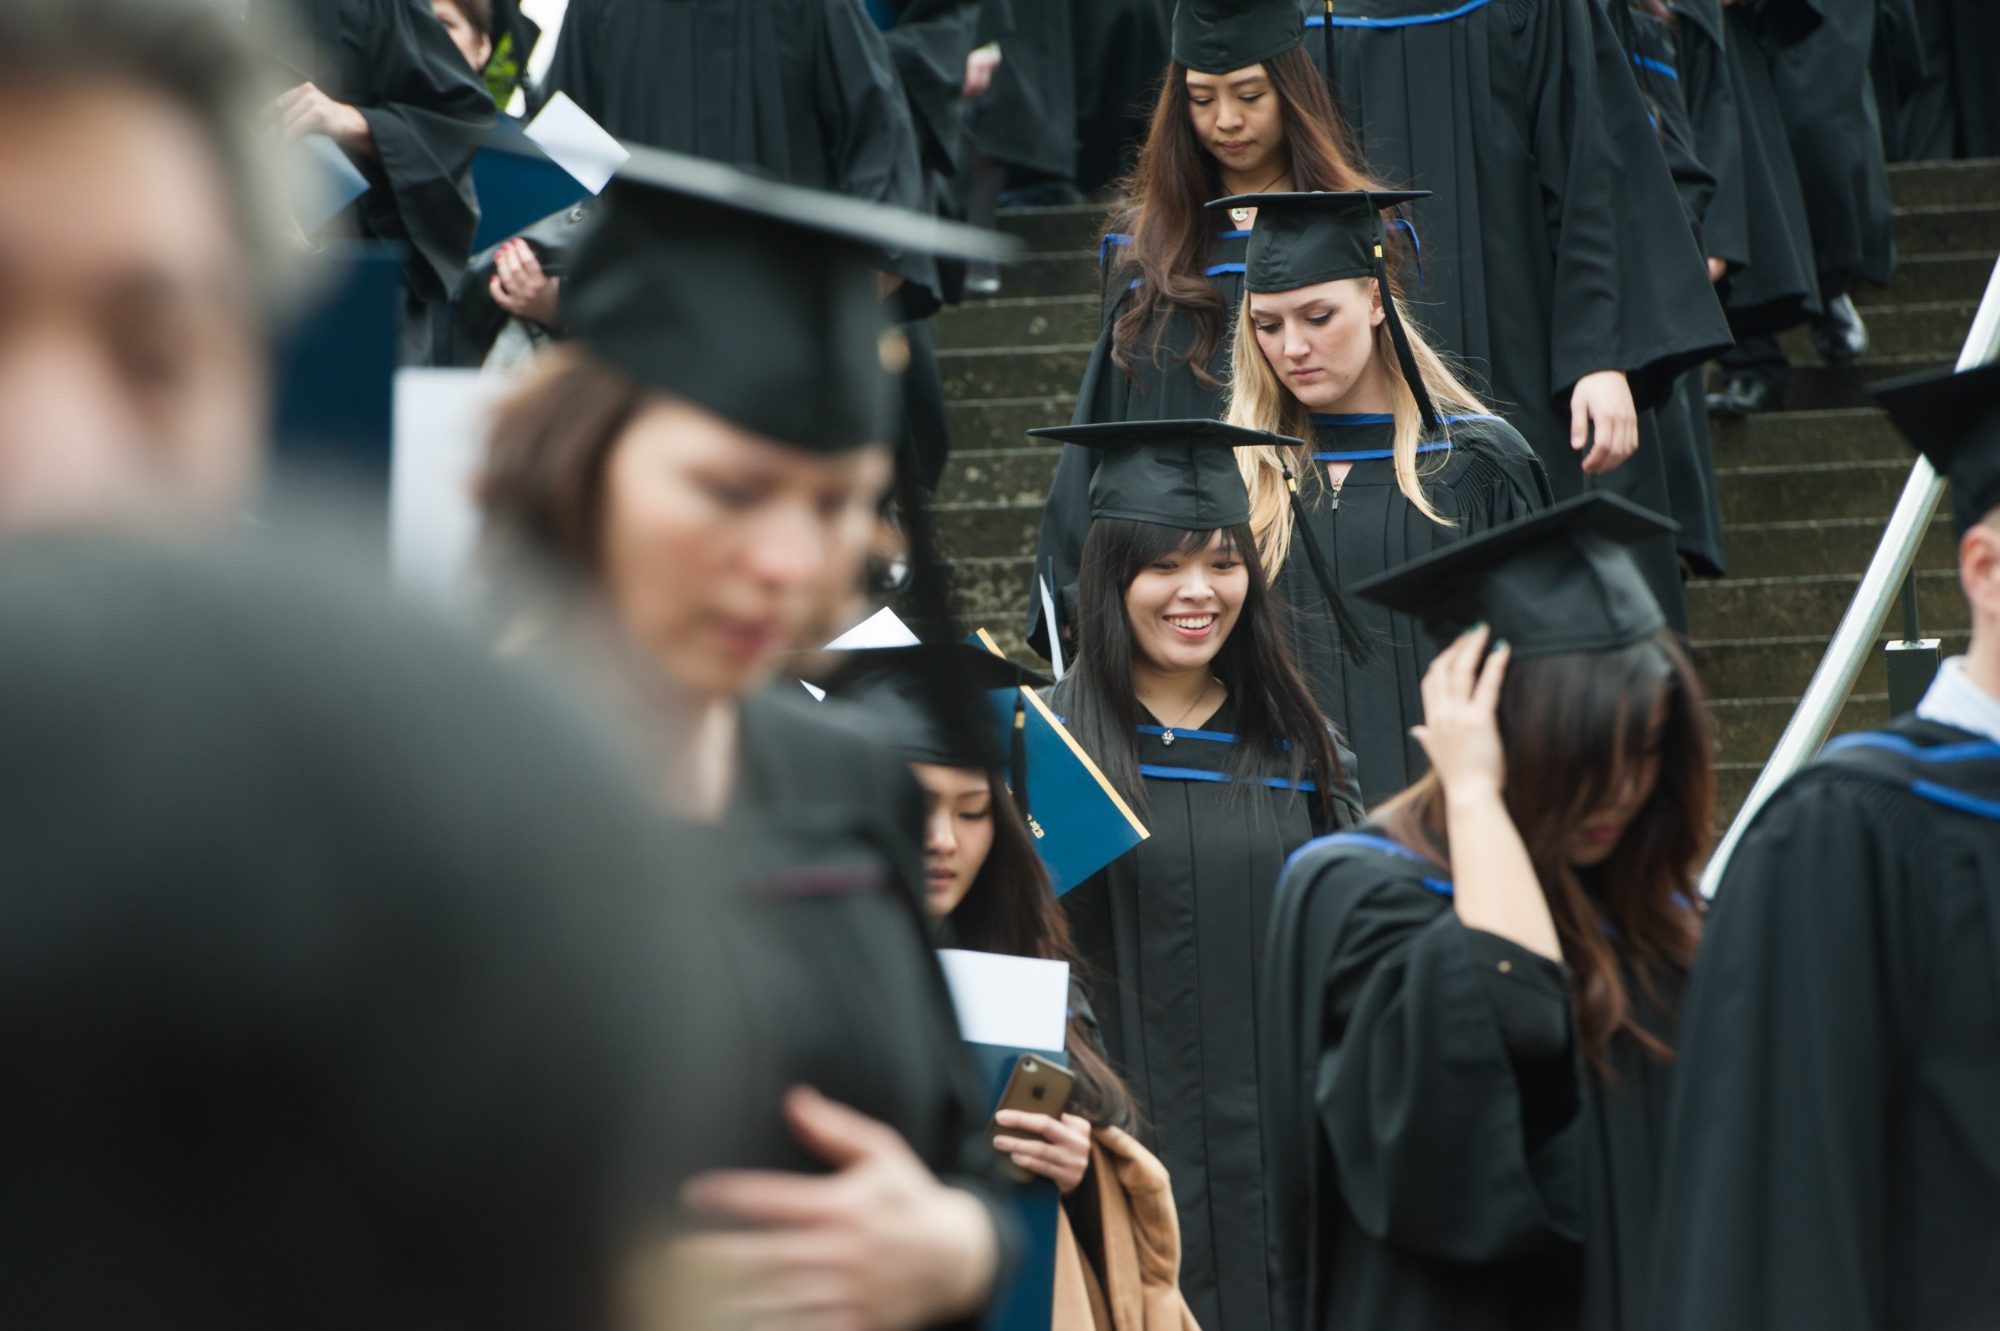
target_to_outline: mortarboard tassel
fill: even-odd
[[[1295,538],[1303,544],[1308,560],[1330,609],[1342,641],[1356,662],[1365,663],[1373,655],[1367,631],[1355,617],[1338,588],[1333,573],[1310,527],[1297,480],[1290,464],[1281,464],[1293,515]]]
[[[1325,81],[1330,101],[1337,115],[1340,109],[1333,37],[1334,25],[1334,0],[1324,0],[1323,24],[1322,28]]]
[[[1378,240],[1374,248],[1375,269],[1383,301],[1387,325],[1403,376],[1415,398],[1426,437],[1435,437],[1441,433],[1441,423],[1421,376],[1408,340],[1407,334],[1396,309],[1396,302],[1387,277],[1383,246]]]

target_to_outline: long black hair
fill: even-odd
[[[1052,885],[1024,819],[997,772],[988,772],[994,839],[987,859],[948,921],[954,942],[969,949],[1067,962],[1078,985],[1088,990],[1089,978],[1073,942],[1066,912],[1057,904]],[[1101,1053],[1086,1020],[1072,1012],[1066,1027],[1066,1048],[1077,1088],[1069,1110],[1099,1127],[1136,1128],[1139,1117],[1129,1089]]]
[[[1136,735],[1141,713],[1132,682],[1134,643],[1124,597],[1138,573],[1165,557],[1194,555],[1208,546],[1216,531],[1188,531],[1153,523],[1103,518],[1092,523],[1081,553],[1078,582],[1078,646],[1074,668],[1058,687],[1070,729],[1129,803],[1144,808],[1144,786],[1137,772]],[[1323,810],[1333,809],[1343,776],[1332,729],[1295,665],[1283,630],[1282,595],[1268,585],[1249,525],[1221,529],[1232,554],[1246,565],[1248,588],[1235,625],[1210,666],[1235,703],[1238,742],[1233,749],[1234,774],[1241,783],[1269,775],[1271,755],[1284,745],[1292,782],[1315,781]]]

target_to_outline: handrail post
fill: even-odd
[[[1829,735],[1887,615],[1898,586],[1910,576],[1915,558],[1945,485],[1928,460],[1918,456],[1870,564],[1798,706],[1701,877],[1701,892],[1713,898],[1730,858],[1751,821],[1781,783],[1814,757]],[[1961,370],[1989,363],[2000,349],[2000,265],[1997,261],[1956,365]]]

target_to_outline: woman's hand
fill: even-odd
[[[1491,630],[1483,624],[1465,632],[1433,661],[1420,684],[1425,720],[1411,732],[1423,748],[1444,789],[1448,801],[1499,795],[1505,784],[1505,758],[1495,718],[1498,700],[1511,650],[1503,641],[1490,655],[1483,655]]]
[[[976,1197],[941,1183],[891,1127],[800,1086],[787,1094],[784,1110],[794,1134],[811,1152],[836,1168],[830,1176],[734,1170],[697,1176],[683,1189],[683,1202],[696,1214],[740,1229],[685,1238],[675,1243],[675,1268],[695,1273],[723,1326],[810,1327],[817,1331],[905,1331],[967,1317],[984,1305],[997,1273],[999,1252],[990,1215]]]
[[[532,247],[518,238],[504,243],[495,252],[495,273],[489,281],[489,291],[495,304],[510,315],[529,320],[547,329],[554,330],[559,322],[559,279],[548,277]]]
[[[1624,464],[1638,448],[1637,412],[1627,379],[1621,370],[1591,373],[1578,380],[1572,391],[1572,449],[1579,452],[1590,446],[1581,468],[1587,474],[1605,474]]]
[[[373,159],[378,155],[366,116],[355,107],[335,100],[309,81],[284,93],[277,102],[286,136],[294,139],[313,134],[323,134],[348,152]]]
[[[1090,1166],[1091,1124],[1080,1116],[1065,1113],[1059,1119],[1045,1114],[1003,1109],[995,1115],[998,1125],[1028,1135],[1018,1136],[998,1136],[993,1139],[996,1149],[1008,1152],[1015,1166],[1055,1181],[1062,1195],[1069,1195],[1080,1184]]]
[[[980,97],[989,89],[993,75],[1002,60],[1001,47],[996,41],[975,49],[967,54],[961,91],[962,98],[969,99]]]

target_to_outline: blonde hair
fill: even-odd
[[[1237,315],[1232,342],[1232,366],[1224,419],[1230,424],[1289,435],[1309,442],[1285,458],[1275,446],[1238,450],[1237,457],[1251,496],[1251,525],[1267,575],[1275,579],[1290,551],[1294,531],[1286,469],[1303,484],[1318,471],[1308,465],[1313,433],[1312,411],[1286,389],[1258,344],[1247,292]],[[1419,467],[1423,428],[1417,401],[1401,372],[1386,318],[1374,329],[1375,357],[1385,366],[1393,404],[1392,457],[1398,488],[1429,521],[1451,525],[1426,496],[1421,480],[1443,463]],[[1443,355],[1426,343],[1393,288],[1391,293],[1421,379],[1440,418],[1492,414]]]

